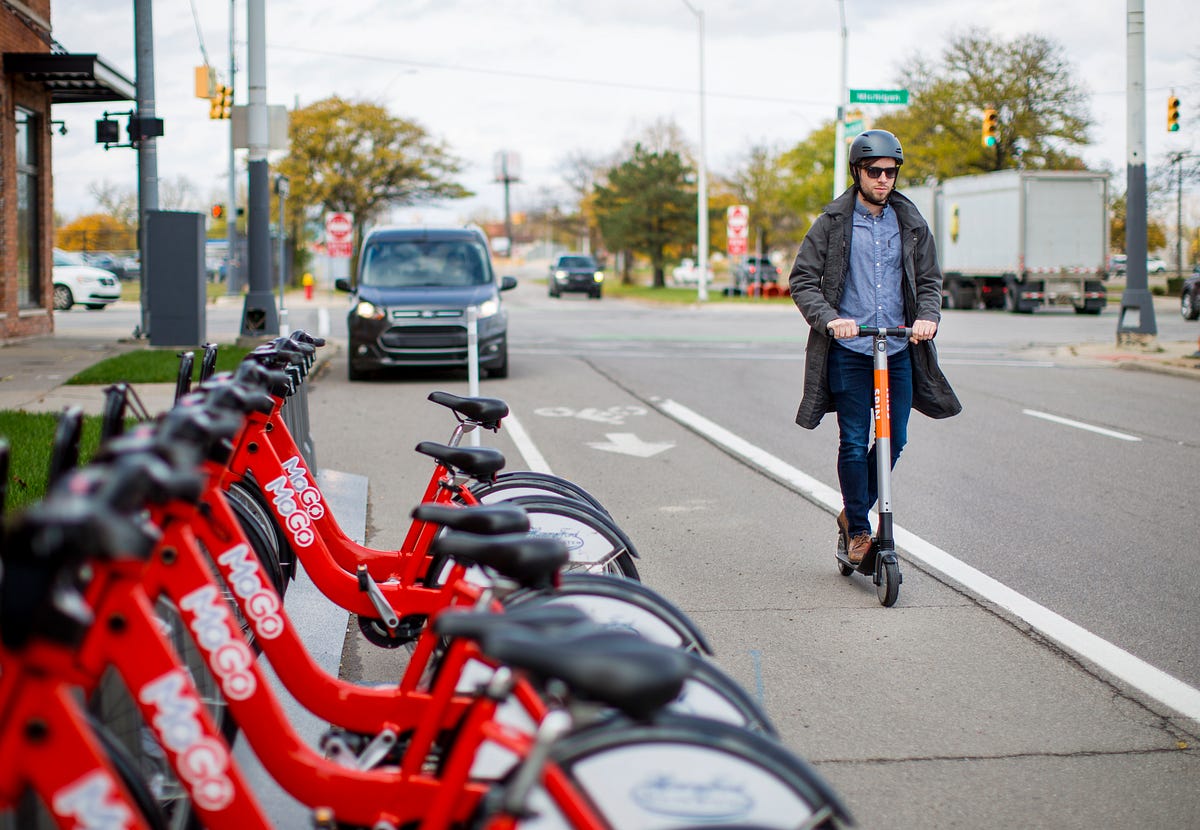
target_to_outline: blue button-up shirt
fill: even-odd
[[[877,218],[856,199],[853,216],[849,269],[838,313],[841,317],[854,320],[860,325],[883,327],[899,327],[905,325],[902,289],[902,264],[900,227],[894,210],[886,204]],[[839,345],[867,355],[872,354],[872,339],[859,337],[834,341]],[[907,347],[907,339],[891,337],[888,344],[888,355],[897,353]]]

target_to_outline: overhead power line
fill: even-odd
[[[665,93],[695,95],[695,89],[590,78],[568,77],[510,70],[423,61],[358,53],[346,53],[273,43],[268,45],[271,50],[285,51],[351,60],[362,60],[371,62],[431,69],[516,78],[574,85],[582,85]],[[708,97],[796,106],[828,107],[830,102],[755,95],[742,93],[723,93],[710,91],[705,93]]]

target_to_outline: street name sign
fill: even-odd
[[[909,91],[905,89],[897,90],[863,90],[849,89],[849,103],[891,104],[908,105]]]

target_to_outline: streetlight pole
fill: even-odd
[[[698,276],[698,301],[705,302],[708,298],[707,273],[709,253],[708,248],[708,208],[706,162],[705,72],[704,49],[705,34],[704,11],[693,6],[689,0],[682,0],[686,7],[697,17],[699,40],[699,94],[700,116],[700,144],[698,164],[698,185],[697,208],[698,230],[697,242]]]
[[[1146,121],[1145,102],[1145,0],[1127,0],[1127,88],[1126,93],[1127,127],[1126,286],[1122,296],[1117,329],[1117,345],[1146,346],[1154,342],[1158,334],[1152,299],[1148,286],[1146,263],[1147,251]]]

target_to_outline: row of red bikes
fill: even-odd
[[[836,828],[853,824],[839,797],[813,768],[782,744],[762,707],[715,664],[702,632],[681,610],[638,580],[635,547],[599,501],[577,484],[549,475],[507,470],[501,452],[461,441],[469,432],[498,430],[509,409],[503,400],[433,392],[428,401],[447,410],[450,439],[415,446],[432,471],[405,538],[393,549],[356,543],[338,524],[295,434],[320,339],[299,331],[257,347],[233,372],[214,372],[216,347],[207,345],[193,386],[193,352],[182,354],[175,406],[150,418],[126,383],[107,388],[100,449],[80,464],[78,409],[60,414],[45,499],[4,518],[0,586],[0,827],[261,829],[275,826],[230,748],[243,740],[281,788],[310,810],[312,828],[439,830],[443,828],[614,830],[662,828]],[[397,652],[397,677],[384,684],[353,684],[321,668],[288,616],[285,592],[300,568],[327,600],[351,613],[366,641]],[[293,699],[329,726],[317,743],[299,736],[264,669],[264,661]]]

